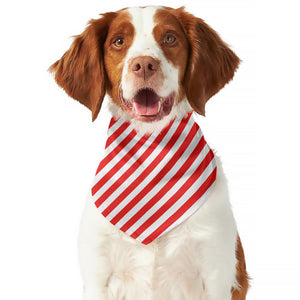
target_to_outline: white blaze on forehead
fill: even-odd
[[[179,70],[173,66],[170,62],[168,62],[162,50],[153,35],[153,28],[157,25],[154,21],[154,17],[158,9],[162,9],[162,7],[154,6],[149,6],[144,8],[138,7],[128,8],[127,10],[131,16],[131,21],[134,27],[135,31],[134,41],[129,49],[125,58],[122,76],[122,84],[123,96],[128,99],[131,99],[136,94],[136,89],[133,81],[126,80],[126,76],[129,71],[129,62],[134,58],[140,56],[150,56],[160,61],[160,66],[164,79],[162,86],[157,87],[156,91],[161,97],[165,97],[171,94],[173,91],[178,92],[178,80]]]
[[[153,36],[153,30],[156,24],[154,22],[154,16],[157,10],[162,7],[149,6],[144,8],[137,7],[129,8],[128,11],[132,17],[132,22],[135,29],[135,36],[134,41],[128,52],[128,57],[135,57],[141,55],[147,55],[151,56],[156,57],[160,56],[160,51],[159,46],[155,40]]]

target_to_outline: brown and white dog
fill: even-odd
[[[130,8],[103,14],[100,19],[92,20],[82,34],[76,37],[69,50],[49,68],[55,75],[56,81],[70,96],[89,108],[92,112],[92,119],[96,120],[105,94],[109,96],[109,107],[112,114],[131,122],[138,132],[159,132],[174,118],[182,117],[192,110],[204,115],[206,101],[220,90],[234,75],[239,63],[239,59],[220,38],[217,33],[202,20],[186,12],[181,8],[177,9],[150,6]],[[144,245],[128,236],[112,225],[98,212],[90,196],[83,216],[80,233],[80,260],[84,282],[84,300],[119,299],[135,300],[140,299],[239,300],[245,299],[248,287],[248,282],[243,251],[229,202],[226,181],[219,159],[217,158],[218,173],[215,186],[204,205],[186,221],[148,245]]]

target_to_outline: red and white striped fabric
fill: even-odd
[[[120,119],[116,120],[112,118],[109,127],[104,157],[99,164],[92,189],[92,196],[96,206],[103,215],[114,225],[124,232],[142,243],[147,244],[166,233],[185,220],[200,208],[207,198],[215,182],[217,169],[213,152],[208,146],[198,125],[194,120],[191,112],[183,118],[174,120],[158,134],[142,135],[135,131],[129,122],[125,122]]]

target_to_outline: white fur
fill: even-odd
[[[140,56],[151,56],[160,61],[160,67],[164,76],[163,84],[159,86],[156,91],[159,96],[163,97],[167,97],[174,91],[178,91],[178,80],[179,70],[168,62],[161,49],[153,36],[152,31],[156,24],[154,22],[153,17],[155,12],[161,7],[149,6],[144,8],[137,7],[129,8],[128,11],[131,15],[133,25],[135,29],[135,37],[133,43],[128,51],[124,61],[124,66],[122,76],[122,86],[123,96],[127,99],[132,99],[136,92],[133,81],[127,80],[126,76],[129,68],[129,63],[131,59]]]
[[[231,287],[236,287],[236,263],[235,250],[237,235],[236,227],[229,203],[226,180],[219,160],[216,156],[218,169],[216,184],[208,199],[202,207],[186,221],[165,235],[146,246],[128,236],[119,230],[106,220],[96,208],[90,195],[82,219],[79,242],[80,260],[85,287],[85,300],[117,300],[126,299],[130,300],[151,299],[156,300],[165,299],[180,300],[184,299],[193,300],[231,300]]]
[[[207,201],[194,215],[171,231],[148,245],[144,245],[128,236],[115,227],[100,214],[89,195],[82,219],[79,239],[80,261],[84,284],[84,300],[91,300],[198,300],[231,300],[231,287],[237,287],[236,276],[236,267],[237,261],[235,255],[237,236],[236,226],[229,202],[226,180],[219,160],[216,156],[217,166],[217,176],[216,183]],[[137,33],[136,38],[126,58],[125,69],[129,59],[142,53],[157,57],[164,63],[163,71],[167,76],[162,91],[168,93],[178,89],[178,70],[168,64],[152,35],[153,18],[156,8],[149,7],[144,9],[138,8],[128,9],[133,17],[133,22]],[[131,119],[130,115],[124,112],[117,106],[110,104],[111,113],[130,121],[136,128],[143,133],[162,129],[173,117],[181,117],[192,109],[186,100],[174,106],[169,116],[158,122],[146,123]],[[126,98],[132,90],[131,82],[126,82],[125,77],[122,85]]]

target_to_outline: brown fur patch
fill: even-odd
[[[154,22],[158,24],[153,28],[153,34],[154,38],[161,48],[167,60],[172,64],[179,69],[179,101],[183,99],[185,95],[183,88],[183,82],[187,64],[188,60],[189,47],[187,38],[179,22],[175,16],[167,9],[159,9],[156,13],[154,17]],[[172,34],[175,38],[175,42],[169,46],[164,40],[167,34]]]
[[[90,21],[89,25],[81,35],[76,36],[69,50],[63,55],[61,59],[56,62],[48,69],[55,74],[55,81],[66,91],[68,95],[77,100],[92,111],[92,119],[95,120],[100,110],[106,91],[106,76],[103,59],[103,45],[111,22],[117,15],[117,13],[107,13],[102,15],[101,19],[94,20]]]
[[[227,82],[231,80],[239,64],[239,59],[229,47],[221,39],[217,33],[202,20],[184,11],[184,8],[175,9],[169,8],[165,8],[175,16],[180,23],[183,30],[189,41],[189,60],[184,79],[184,84],[186,96],[194,110],[203,115],[205,115],[205,103],[224,86]]]
[[[233,289],[232,292],[232,300],[245,300],[249,285],[248,280],[249,282],[249,278],[246,269],[246,265],[245,260],[244,253],[241,241],[239,235],[237,239],[236,252],[236,257],[238,261],[236,269],[237,271],[236,277],[239,285],[239,289]]]
[[[107,92],[111,98],[116,104],[120,105],[119,98],[119,88],[121,81],[124,64],[124,59],[128,50],[132,44],[134,39],[135,33],[134,27],[131,22],[131,18],[129,14],[125,11],[126,12],[120,12],[117,17],[113,21],[109,29],[106,41],[104,45],[104,58],[105,66],[108,78]],[[124,45],[118,50],[112,43],[115,39],[120,37],[124,39]]]

